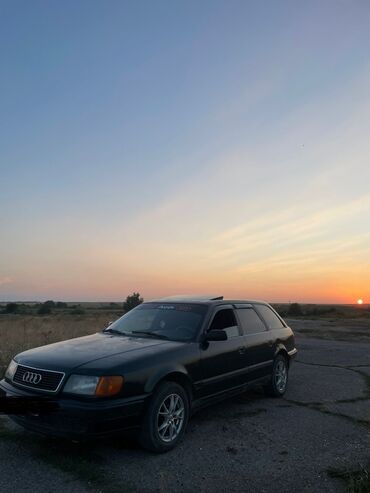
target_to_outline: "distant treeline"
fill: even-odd
[[[370,309],[369,307],[353,305],[326,305],[306,304],[293,303],[289,304],[272,304],[275,310],[283,317],[347,317],[349,318],[363,316],[368,316],[370,313]]]
[[[71,314],[78,315],[84,314],[87,310],[91,311],[92,309],[102,311],[121,310],[119,311],[127,312],[144,301],[140,294],[135,292],[132,294],[127,296],[125,301],[121,303],[113,302],[105,303],[98,307],[89,308],[80,304],[76,304],[60,301],[48,300],[42,303],[30,303],[10,302],[0,307],[0,313],[5,314],[14,314],[25,315],[30,314],[47,315],[64,311]]]
[[[43,303],[20,303],[12,302],[5,305],[0,313],[5,314],[34,314],[45,315],[53,313],[55,311],[67,310],[74,314],[84,314],[84,309],[78,304],[67,304],[66,302],[58,301],[48,300]]]
[[[42,303],[30,303],[12,302],[0,305],[0,314],[39,315],[47,315],[61,313],[68,313],[72,315],[82,315],[86,313],[110,311],[122,314],[127,312],[144,301],[139,293],[134,293],[126,297],[126,300],[122,302],[82,303],[77,304],[60,301],[48,300]],[[288,304],[271,304],[282,317],[341,317],[345,318],[370,317],[370,306],[342,305],[299,304],[295,302]]]

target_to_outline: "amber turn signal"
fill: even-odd
[[[104,376],[100,378],[95,391],[95,395],[98,397],[105,397],[112,396],[118,394],[121,390],[125,379],[121,376]]]

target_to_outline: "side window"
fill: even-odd
[[[237,310],[237,314],[243,329],[246,334],[253,334],[267,331],[266,330],[266,327],[256,312],[251,308],[242,308]]]
[[[284,327],[283,323],[281,321],[277,316],[271,309],[271,308],[266,305],[256,305],[256,310],[260,313],[267,325],[269,329],[279,329]]]
[[[236,319],[234,313],[232,309],[222,309],[216,313],[210,326],[209,330],[225,330],[229,339],[240,335],[239,330]]]

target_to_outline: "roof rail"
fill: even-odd
[[[181,300],[206,301],[210,301],[223,300],[224,296],[204,295],[205,296],[199,295],[173,295],[175,296],[163,297],[165,298],[160,298],[159,301],[166,301],[164,300],[170,301]]]

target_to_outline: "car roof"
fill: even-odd
[[[154,302],[177,303],[195,303],[212,305],[233,304],[268,304],[266,301],[260,300],[230,299],[223,299],[223,296],[209,296],[179,295],[156,299],[154,299],[146,302]]]

